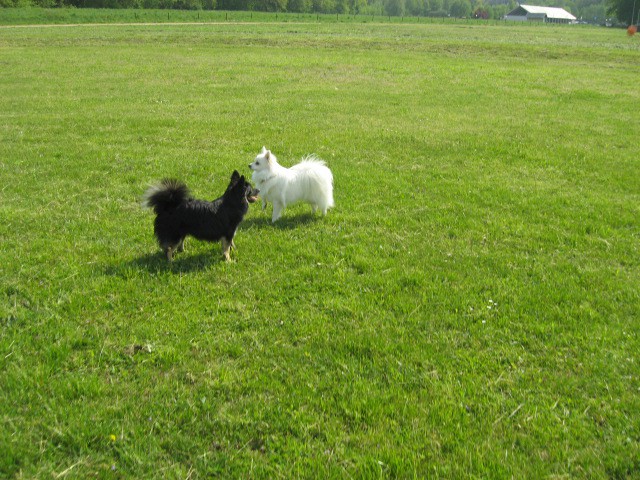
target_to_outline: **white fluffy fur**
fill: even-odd
[[[310,204],[314,213],[318,208],[325,216],[328,209],[334,206],[333,195],[333,177],[332,173],[322,160],[313,155],[304,157],[301,162],[288,169],[278,164],[276,156],[264,147],[261,152],[249,166],[253,170],[252,179],[261,195],[263,211],[268,201],[273,204],[272,222],[276,222],[281,216],[286,206],[301,201]]]

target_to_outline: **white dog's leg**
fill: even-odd
[[[265,210],[267,205],[267,201],[263,198],[262,199],[262,208],[263,212]]]
[[[284,209],[282,205],[278,202],[274,201],[273,204],[272,223],[274,223],[280,218],[281,214]]]

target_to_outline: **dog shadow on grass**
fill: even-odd
[[[298,228],[301,226],[314,222],[321,218],[318,214],[306,213],[282,217],[274,223],[272,223],[270,215],[258,216],[246,219],[239,225],[239,230],[248,229],[273,229],[288,230]]]
[[[211,266],[224,262],[219,241],[211,244],[211,248],[198,252],[191,252],[188,245],[190,241],[188,238],[185,252],[176,254],[172,262],[168,262],[162,251],[156,250],[129,260],[105,266],[104,270],[106,275],[128,278],[140,271],[146,271],[152,274],[158,274],[166,272],[177,274],[182,274],[206,269]],[[275,224],[271,222],[271,216],[261,216],[245,219],[238,228],[238,233],[243,236],[250,235],[263,231],[267,231],[271,229],[290,230],[312,223],[320,218],[317,214],[305,213],[280,218]],[[232,249],[231,256],[233,262],[234,254]]]
[[[146,271],[152,274],[158,274],[168,272],[176,274],[181,274],[203,270],[212,265],[220,263],[224,261],[219,249],[210,250],[205,252],[195,253],[184,252],[177,255],[172,262],[168,262],[163,252],[159,251],[146,254],[123,262],[107,265],[104,272],[108,275],[126,278],[132,276],[135,272]]]

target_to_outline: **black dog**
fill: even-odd
[[[143,205],[154,210],[156,214],[154,225],[154,233],[168,260],[172,261],[174,253],[183,251],[185,237],[190,235],[200,240],[216,242],[221,240],[223,257],[226,261],[230,260],[229,249],[235,246],[233,242],[235,232],[248,210],[248,204],[256,201],[258,192],[248,181],[235,170],[229,184],[223,195],[215,200],[211,201],[193,199],[184,183],[174,179],[164,179],[158,185],[150,187],[144,195]]]

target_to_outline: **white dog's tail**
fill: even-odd
[[[320,199],[318,206],[326,215],[326,209],[334,207],[333,190],[333,176],[331,170],[327,167],[325,162],[315,155],[307,155],[300,162],[291,169],[303,173],[306,178],[315,180],[315,185],[310,185],[310,189],[318,191],[314,197]]]
[[[326,170],[329,175],[331,175],[330,169],[326,166],[326,162],[317,156],[312,154],[313,155],[308,155],[302,158],[299,164],[295,165],[294,168],[298,168],[306,170],[313,169]]]

